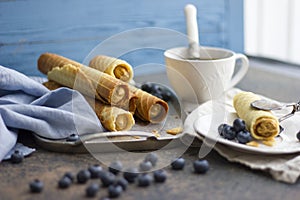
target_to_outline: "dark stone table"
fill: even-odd
[[[210,170],[205,174],[194,174],[192,166],[192,162],[197,159],[199,148],[191,147],[182,155],[186,160],[186,165],[183,171],[173,171],[169,165],[165,167],[168,177],[166,183],[152,183],[149,187],[145,188],[138,187],[136,183],[130,184],[127,190],[118,199],[192,199],[238,199],[265,199],[280,200],[285,199],[290,200],[299,198],[300,190],[300,181],[292,185],[275,181],[266,173],[251,170],[248,168],[239,164],[229,162],[212,150],[206,157],[210,164]],[[13,164],[9,161],[5,161],[0,164],[0,200],[13,199],[85,199],[85,189],[90,183],[95,182],[101,183],[99,179],[91,179],[88,183],[84,184],[73,183],[70,188],[64,189],[59,189],[57,185],[60,178],[64,173],[68,171],[76,173],[81,169],[85,169],[92,165],[101,163],[90,154],[77,154],[57,153],[44,150],[35,144],[31,134],[23,134],[20,138],[23,142],[29,146],[37,148],[37,151],[28,157],[21,164]],[[44,190],[38,194],[32,194],[29,190],[29,182],[37,178],[44,182]],[[101,188],[97,195],[94,199],[99,199],[107,195],[107,188]],[[122,161],[124,165],[138,166],[138,163],[142,160],[133,160]],[[107,157],[115,158],[117,153],[106,153]],[[163,154],[167,157],[171,155],[167,149]],[[129,154],[120,155],[125,159]],[[108,167],[102,164],[103,169]]]

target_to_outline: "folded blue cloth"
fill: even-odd
[[[66,88],[60,88],[51,92],[41,84],[18,72],[0,65],[0,162],[15,145],[17,140],[18,130],[22,129],[30,131],[40,136],[52,139],[60,139],[65,138],[73,134],[83,134],[97,132],[103,132],[103,128],[100,123],[94,111],[79,92]]]

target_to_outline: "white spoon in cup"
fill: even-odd
[[[188,49],[189,58],[187,59],[200,59],[200,58],[199,37],[197,19],[197,10],[195,6],[191,4],[187,4],[185,7],[184,12],[185,10],[186,22],[187,33],[189,44],[189,51]]]

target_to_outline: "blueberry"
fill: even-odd
[[[218,133],[223,137],[224,136],[224,132],[223,132],[225,127],[230,125],[226,124],[222,124],[220,125],[219,125],[218,129]]]
[[[209,169],[209,164],[207,160],[197,160],[195,161],[194,161],[193,165],[195,173],[203,174],[207,172]]]
[[[139,167],[141,172],[142,170],[143,172],[151,170],[152,166],[152,163],[149,161],[142,161],[144,162],[140,163]]]
[[[128,181],[124,178],[122,178],[122,177],[118,179],[115,183],[115,185],[120,185],[122,188],[124,192],[126,190],[128,185]]]
[[[144,160],[145,161],[150,161],[153,167],[154,166],[155,166],[157,162],[158,158],[157,154],[152,152],[148,154],[147,154]]]
[[[35,181],[29,183],[30,191],[33,193],[40,193],[43,189],[44,185],[43,182],[37,179],[33,180]]]
[[[138,182],[138,186],[141,187],[146,187],[150,185],[152,180],[150,175],[148,174],[140,174],[142,175],[138,176],[137,180]]]
[[[250,132],[243,130],[245,131],[242,131],[238,132],[236,137],[239,143],[244,144],[245,144],[251,141],[252,139]]]
[[[24,157],[23,153],[18,150],[15,150],[13,154],[12,154],[10,159],[12,163],[17,164],[22,162],[24,158]]]
[[[169,91],[164,91],[162,94],[162,99],[165,101],[169,101],[171,99],[172,95],[173,94]]]
[[[154,171],[153,176],[154,177],[154,181],[157,182],[161,183],[166,181],[167,177],[166,172],[163,170],[156,170],[158,171]]]
[[[115,182],[115,178],[116,178],[114,174],[110,172],[105,172],[103,175],[102,173],[100,177],[102,184],[103,187],[107,187],[114,183]]]
[[[58,182],[58,187],[63,189],[67,188],[71,185],[72,181],[69,177],[65,176],[63,176]]]
[[[91,174],[89,170],[80,170],[77,174],[77,182],[82,184],[87,182],[91,177]]]
[[[245,121],[239,118],[238,118],[236,119],[235,119],[233,123],[233,127],[236,132],[237,133],[246,129]]]
[[[154,91],[150,93],[152,94],[152,95],[160,99],[163,99],[163,95],[161,93],[155,92]]]
[[[119,185],[110,185],[108,188],[108,196],[111,198],[116,198],[120,196],[122,192],[123,191],[121,186]]]
[[[121,162],[119,161],[115,161],[111,163],[109,167],[109,171],[114,174],[116,175],[122,170],[123,166]]]
[[[100,165],[96,164],[91,166],[88,168],[88,169],[91,175],[91,178],[99,178],[99,174],[101,170],[102,172],[102,167]]]
[[[171,164],[172,169],[177,170],[182,170],[184,168],[185,164],[185,159],[183,158],[178,158],[174,160],[173,161]]]
[[[100,184],[94,183],[90,184],[86,189],[86,196],[89,197],[95,197],[100,188],[99,185]]]
[[[141,88],[142,90],[150,93],[152,90],[152,83],[147,82],[143,84],[142,83]]]
[[[130,168],[123,173],[123,177],[130,183],[133,183],[137,177],[138,176],[138,172],[137,168]]]
[[[299,131],[296,136],[299,141],[300,141],[300,131]]]
[[[236,137],[236,133],[233,127],[228,125],[229,126],[225,126],[223,130],[223,136],[225,139],[232,140]]]
[[[64,175],[64,177],[68,177],[73,183],[75,179],[75,178],[74,174],[70,172],[66,172]]]
[[[73,142],[78,140],[79,138],[80,137],[76,134],[71,134],[70,136],[66,138],[66,142],[67,141]]]

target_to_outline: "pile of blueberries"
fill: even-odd
[[[63,189],[69,188],[73,183],[83,184],[87,183],[91,179],[100,179],[100,183],[94,182],[90,183],[86,188],[85,193],[87,197],[95,197],[100,189],[100,187],[107,188],[108,196],[100,199],[105,200],[112,198],[116,198],[120,196],[127,188],[128,184],[136,183],[140,187],[146,187],[150,185],[153,181],[157,183],[164,183],[167,179],[167,174],[164,169],[160,169],[155,171],[151,174],[147,172],[154,166],[156,165],[158,158],[155,153],[151,152],[144,158],[143,162],[140,163],[139,168],[129,168],[123,172],[122,176],[119,175],[123,169],[122,163],[119,161],[115,161],[111,163],[107,170],[103,169],[101,165],[96,164],[91,166],[87,169],[80,170],[76,175],[70,172],[65,173],[58,182],[58,188]],[[200,174],[205,174],[209,169],[209,164],[207,160],[196,160],[193,164],[194,172]],[[36,179],[29,183],[29,188],[32,193],[39,193],[43,191],[44,185],[42,181]],[[171,170],[180,170],[184,169],[185,163],[185,159],[181,157],[173,160],[171,164]]]
[[[244,144],[248,143],[248,142],[252,141],[252,138],[250,133],[247,129],[245,123],[245,121],[239,118],[238,118],[233,121],[233,125],[232,126],[228,124],[223,124],[219,125],[218,129],[218,133],[224,138],[229,140],[233,140],[236,139],[239,143]]]

